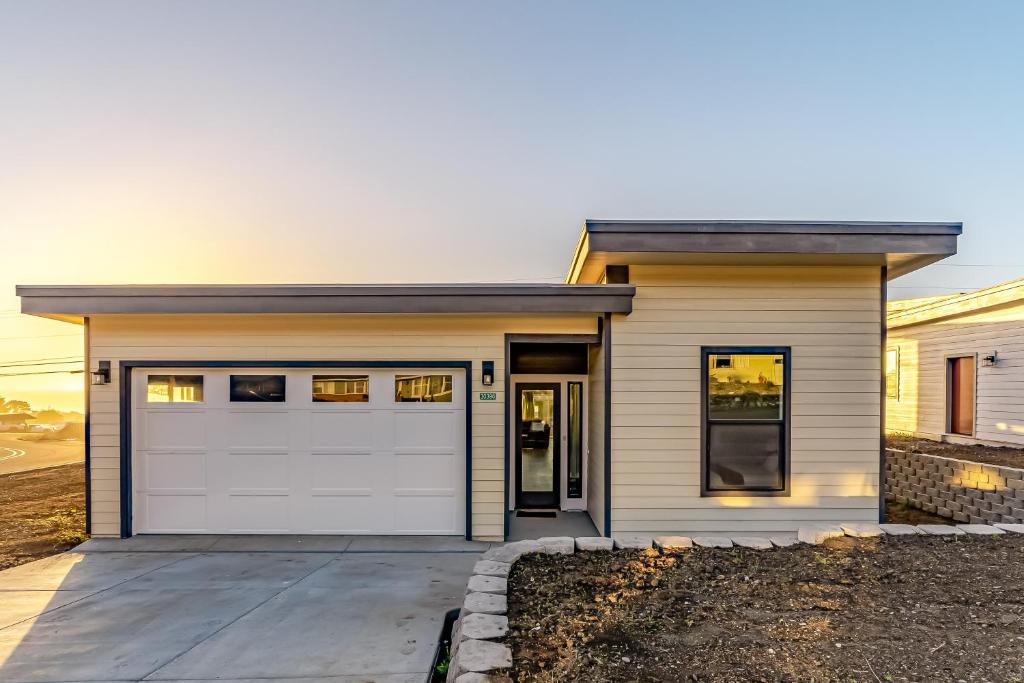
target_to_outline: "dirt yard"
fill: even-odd
[[[915,525],[926,524],[950,524],[952,520],[928,512],[922,509],[891,501],[886,502],[886,523],[898,523]]]
[[[1024,535],[1010,534],[999,537],[836,539],[823,546],[801,546],[767,551],[698,549],[665,558],[649,550],[526,556],[514,566],[509,582],[510,645],[513,651],[515,681],[682,681],[775,682],[1024,681]]]
[[[1018,448],[981,446],[977,445],[962,445],[899,435],[888,435],[886,441],[888,447],[906,451],[959,459],[1005,467],[1024,468],[1024,449]]]
[[[0,570],[28,562],[67,550],[84,540],[84,467],[79,463],[10,474],[0,475]]]

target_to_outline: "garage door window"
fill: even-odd
[[[314,402],[342,402],[367,403],[369,399],[369,377],[365,375],[314,375],[312,379],[312,397]]]
[[[203,375],[149,375],[147,379],[147,403],[201,403],[203,399]]]
[[[284,402],[286,397],[285,390],[285,375],[230,375],[230,402]]]
[[[398,375],[395,379],[395,402],[431,402],[452,403],[453,375]]]

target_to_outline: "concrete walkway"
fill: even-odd
[[[446,610],[459,605],[473,565],[487,545],[454,538],[148,536],[124,540],[95,539],[70,552],[0,572],[0,678],[3,682],[269,680],[283,679],[353,683],[359,681],[424,682]]]

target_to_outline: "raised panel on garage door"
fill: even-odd
[[[139,533],[463,534],[465,530],[465,391],[463,370],[380,369],[196,368],[179,370],[136,368],[133,372],[133,527]],[[147,375],[189,375],[182,381],[201,402],[147,401]],[[285,391],[269,400],[230,401],[231,375],[246,376],[236,387],[259,396],[259,386],[279,386],[276,377],[284,376]],[[201,376],[201,390],[195,390],[196,376]],[[274,376],[263,384],[255,376]],[[428,401],[417,402],[417,395],[428,395]]]

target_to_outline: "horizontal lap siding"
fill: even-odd
[[[164,316],[93,316],[90,323],[90,357],[94,365],[101,360],[111,360],[113,371],[111,384],[92,387],[90,404],[93,531],[96,536],[115,536],[120,533],[119,500],[120,432],[118,364],[123,360],[249,360],[272,361],[311,360],[471,360],[473,364],[473,430],[473,537],[495,541],[503,538],[504,456],[504,333],[595,333],[596,316],[568,316],[370,315],[290,315],[188,316],[168,315]],[[480,383],[481,361],[495,361],[495,385],[485,388]],[[496,391],[498,400],[479,402],[479,391]]]
[[[887,336],[887,348],[900,350],[899,398],[886,398],[886,428],[892,431],[909,432],[937,438],[946,432],[946,357],[953,355],[977,355],[976,439],[1024,446],[1024,303],[929,323],[891,329]],[[994,352],[998,353],[998,363],[991,367],[983,366],[981,358]]]
[[[637,286],[633,314],[614,316],[612,365],[613,531],[626,533],[767,532],[792,531],[807,521],[877,520],[878,507],[880,404],[880,271],[872,267],[797,267],[631,266],[630,281]],[[787,346],[792,347],[791,496],[721,498],[700,496],[700,346]]]

